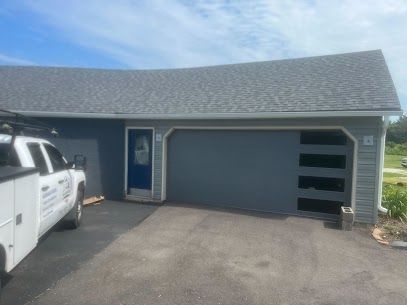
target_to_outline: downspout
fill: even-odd
[[[388,116],[384,116],[381,130],[380,139],[380,152],[379,165],[378,163],[379,168],[378,175],[379,175],[378,180],[379,180],[378,191],[378,198],[377,203],[379,212],[387,214],[387,209],[382,206],[382,201],[383,179],[383,169],[384,165],[385,145],[385,141],[387,129],[389,125],[389,118]]]

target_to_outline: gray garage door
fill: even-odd
[[[167,200],[175,202],[191,203],[233,207],[254,210],[301,214],[308,213],[337,214],[341,205],[349,205],[351,172],[349,165],[351,148],[342,136],[339,141],[333,140],[332,133],[328,134],[316,132],[286,131],[177,130],[170,136],[168,144],[167,180]]]

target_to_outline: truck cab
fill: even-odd
[[[40,237],[72,210],[72,209],[79,194],[83,199],[83,194],[85,187],[85,175],[83,170],[78,170],[72,163],[68,163],[56,147],[48,141],[44,139],[24,136],[16,136],[14,143],[14,150],[11,155],[13,165],[28,168],[36,167],[39,171],[40,203],[39,236]],[[10,143],[12,136],[0,135],[0,145]],[[78,213],[79,226],[82,214],[82,205],[78,205],[76,213]]]
[[[81,224],[83,203],[86,180],[85,175],[86,159],[81,155],[76,155],[74,162],[68,162],[57,148],[48,140],[38,137],[28,136],[18,128],[20,134],[2,132],[0,127],[0,185],[1,197],[0,204],[0,226],[0,288],[1,286],[1,274],[12,270],[37,244],[40,237],[42,236],[61,220],[71,228],[77,228]],[[9,126],[8,122],[0,126]]]

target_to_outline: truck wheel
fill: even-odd
[[[72,209],[67,216],[66,219],[67,224],[69,228],[74,229],[78,228],[80,225],[82,217],[83,205],[84,194],[84,190],[82,189],[78,189],[77,197],[74,205]]]

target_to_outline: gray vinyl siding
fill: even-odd
[[[40,120],[56,128],[60,136],[48,139],[64,154],[68,161],[72,161],[75,154],[84,154],[87,158],[87,169],[86,173],[87,183],[85,192],[87,197],[97,195],[104,195],[106,199],[119,200],[123,199],[124,173],[124,121],[119,120],[79,119],[41,119]]]
[[[377,217],[378,171],[378,164],[380,148],[381,118],[360,117],[360,118],[291,119],[257,120],[158,120],[153,121],[141,120],[128,121],[105,119],[45,119],[46,122],[59,129],[60,137],[50,139],[64,154],[71,161],[75,153],[81,153],[88,157],[87,186],[87,196],[104,194],[108,199],[122,199],[124,192],[124,171],[125,139],[124,126],[141,127],[154,127],[156,136],[159,133],[162,137],[172,128],[182,126],[217,127],[241,127],[256,126],[260,127],[279,126],[298,126],[298,130],[303,126],[343,126],[358,140],[356,194],[355,198],[356,210],[356,218],[357,222],[371,223],[375,222]],[[154,141],[153,192],[153,200],[161,201],[162,179],[163,141]],[[372,146],[363,146],[363,138],[366,134],[374,136],[374,142]]]
[[[302,126],[343,126],[359,141],[357,156],[356,193],[355,198],[356,212],[356,221],[366,223],[375,223],[377,216],[377,200],[379,173],[377,165],[378,155],[380,151],[379,143],[379,137],[381,133],[382,119],[379,117],[360,117],[354,118],[292,119],[256,120],[159,120],[152,121],[142,120],[130,120],[126,121],[126,126],[133,127],[154,127],[156,136],[158,133],[163,137],[171,128],[185,126],[212,127],[242,127],[242,129],[249,126],[264,127],[276,126],[281,127],[287,127],[298,126],[300,130]],[[161,201],[162,179],[163,141],[154,141],[154,164],[153,199],[157,201]],[[363,136],[368,136],[370,135],[374,137],[374,142],[372,146],[367,146],[363,145]]]

